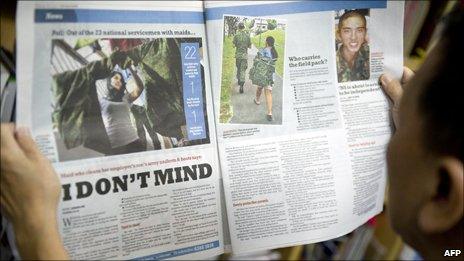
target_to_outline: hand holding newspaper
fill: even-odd
[[[205,258],[231,250],[240,253],[321,241],[348,233],[382,210],[385,181],[385,147],[390,135],[388,104],[377,83],[378,76],[387,70],[400,75],[402,66],[402,28],[403,4],[383,1],[325,2],[196,2],[189,2],[94,2],[20,2],[18,9],[18,90],[17,124],[30,127],[34,138],[45,155],[52,161],[61,181],[62,197],[58,211],[58,222],[65,247],[72,259],[130,259]]]

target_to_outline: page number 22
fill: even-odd
[[[185,46],[184,49],[185,53],[185,57],[183,58],[188,59],[194,59],[196,58],[196,54],[197,50],[196,51],[196,46],[192,46],[194,45],[190,46]]]

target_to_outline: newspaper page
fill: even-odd
[[[386,178],[385,165],[385,151],[391,132],[388,110],[388,101],[378,85],[378,77],[386,70],[399,77],[402,71],[403,3],[382,1],[315,1],[245,2],[205,1],[205,9],[210,61],[218,140],[228,219],[233,251],[239,253],[310,243],[331,239],[348,233],[382,211]]]
[[[52,162],[62,182],[62,199],[59,206],[59,225],[65,246],[71,258],[76,260],[123,259],[195,259],[209,257],[223,252],[222,220],[220,196],[220,177],[214,122],[202,2],[163,2],[109,1],[55,2],[31,1],[18,3],[18,85],[18,125],[28,126],[40,147]]]

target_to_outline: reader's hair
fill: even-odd
[[[421,91],[418,103],[419,116],[424,118],[424,133],[422,138],[426,147],[434,153],[453,156],[463,160],[463,135],[464,131],[462,121],[463,84],[462,69],[462,64],[464,60],[464,35],[463,31],[464,25],[464,10],[463,5],[459,5],[445,19],[445,27],[440,41],[444,45],[440,54],[443,58],[441,63],[435,65],[436,70],[433,74],[432,79]]]

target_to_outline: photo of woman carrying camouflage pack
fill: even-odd
[[[284,65],[283,60],[284,56],[286,33],[286,21],[281,19],[237,16],[224,16],[224,22],[221,85],[221,97],[219,122],[230,124],[255,124],[278,125],[282,124],[283,71]],[[261,106],[261,96],[264,96],[265,106]]]
[[[254,61],[253,67],[250,70],[250,78],[253,84],[257,85],[256,96],[253,100],[256,105],[260,105],[260,99],[263,88],[265,91],[265,96],[267,112],[266,117],[268,121],[273,121],[272,110],[272,88],[274,83],[275,71],[275,63],[278,57],[278,54],[274,46],[275,40],[271,35],[266,38],[266,47],[260,50]]]

